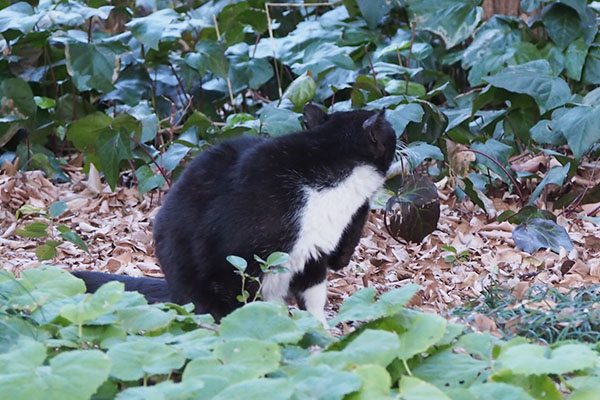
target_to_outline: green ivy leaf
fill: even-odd
[[[566,139],[576,159],[581,159],[586,152],[600,139],[600,130],[597,129],[600,123],[600,107],[580,106],[569,109],[559,117],[554,124],[554,129],[562,134]]]
[[[509,66],[492,76],[482,78],[493,86],[505,89],[512,92],[526,94],[531,96],[535,99],[542,114],[549,110],[565,104],[571,98],[571,92],[566,82],[560,78],[555,77],[550,65],[547,60],[536,60],[521,65]]]
[[[74,350],[58,354],[50,360],[47,365],[43,364],[46,357],[46,350],[43,344],[27,339],[22,339],[12,350],[7,353],[0,355],[0,384],[4,397],[11,399],[44,400],[78,400],[90,398],[107,378],[111,367],[111,361],[103,352],[96,350]]]
[[[32,6],[25,2],[18,2],[0,10],[0,32],[4,32],[10,29],[18,30],[24,34],[26,34],[30,32],[42,16],[41,14],[36,14]]]
[[[65,56],[67,64],[67,69],[72,78],[78,90],[85,91],[92,89],[105,93],[115,89],[112,81],[114,73],[118,69],[117,58],[118,53],[110,46],[102,44],[68,41],[65,50]]]
[[[577,12],[570,7],[565,6],[559,3],[551,4],[550,10],[543,15],[543,22],[550,37],[555,44],[562,50],[564,49],[582,34],[581,22],[577,13]]]
[[[97,145],[96,141],[109,127],[112,123],[112,119],[104,113],[97,112],[88,115],[74,122],[69,126],[67,135],[69,140],[71,140],[77,149],[84,152],[94,152]]]
[[[131,157],[129,133],[123,132],[114,131],[104,133],[98,138],[97,143],[98,146],[97,153],[100,158],[102,165],[102,170],[106,179],[112,190],[114,190],[119,177],[120,169],[120,161],[133,158]]]
[[[543,188],[549,184],[553,184],[561,186],[568,174],[570,167],[570,163],[568,163],[562,167],[556,166],[549,170],[541,181],[531,195],[528,205],[532,205],[542,192]]]
[[[356,0],[356,2],[362,15],[370,29],[375,29],[380,22],[384,16],[388,14],[392,7],[391,3],[385,0]]]
[[[224,54],[223,49],[219,43],[209,40],[200,40],[196,45],[195,52],[186,54],[184,58],[187,65],[197,70],[202,75],[207,72],[211,72],[216,75],[224,79],[228,78],[229,68],[229,63]]]
[[[141,340],[120,343],[113,346],[108,350],[107,355],[113,360],[113,365],[110,374],[118,379],[129,381],[140,379],[146,375],[167,374],[174,370],[181,368],[185,362],[185,358],[180,350],[177,350],[172,347],[154,340],[148,339],[139,339]]]
[[[301,114],[282,108],[278,108],[268,105],[263,107],[259,112],[262,125],[262,130],[272,136],[280,136],[287,133],[296,132],[302,130],[299,120]]]
[[[515,243],[519,249],[528,253],[532,254],[536,251],[542,248],[549,248],[558,253],[562,245],[569,252],[573,247],[570,237],[564,228],[558,225],[553,221],[545,219],[535,218],[526,223],[518,226],[513,231],[512,236]]]
[[[394,129],[397,137],[399,137],[403,134],[406,127],[410,122],[420,123],[422,121],[424,113],[422,106],[416,103],[411,103],[409,104],[403,104],[399,105],[393,110],[386,110],[385,113],[386,120],[388,120]]]
[[[589,48],[583,37],[582,37],[570,43],[565,51],[565,61],[566,75],[570,78],[580,82],[582,76],[583,68],[585,63]]]
[[[158,44],[167,29],[175,19],[179,16],[176,11],[171,8],[164,8],[145,17],[134,18],[124,26],[129,28],[136,39],[145,46],[158,51]]]
[[[151,190],[162,187],[166,182],[163,176],[155,173],[148,165],[143,165],[135,171],[135,175],[138,181],[138,191],[141,196]]]
[[[294,105],[295,110],[299,110],[309,101],[313,99],[316,91],[316,85],[311,73],[307,72],[294,80],[287,88],[282,97],[284,99],[289,99]]]
[[[430,31],[436,33],[444,40],[447,49],[451,48],[468,38],[483,18],[484,13],[479,0],[408,0],[409,20],[411,21],[416,20],[416,28]]]

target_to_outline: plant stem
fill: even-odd
[[[157,168],[160,174],[162,175],[166,182],[169,188],[171,187],[171,182],[167,175],[165,170],[158,164],[156,160],[139,141],[135,137],[131,136],[130,139],[135,142],[146,155],[151,158],[154,164]]]

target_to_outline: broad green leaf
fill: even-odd
[[[262,130],[272,136],[280,136],[287,133],[296,132],[302,130],[299,120],[301,114],[282,108],[276,108],[272,106],[265,106],[259,111]]]
[[[441,136],[448,126],[448,119],[437,106],[430,102],[422,100],[417,100],[417,103],[422,107],[424,114],[420,122],[414,122],[407,125],[406,131],[408,142],[422,141],[429,143],[435,143],[440,136]]]
[[[113,191],[115,188],[119,177],[120,169],[120,162],[123,160],[131,159],[132,157],[130,149],[130,134],[126,132],[111,131],[104,133],[97,139],[98,148],[97,152],[102,164],[102,171],[108,184],[109,184]]]
[[[350,364],[375,364],[384,367],[390,364],[400,349],[400,341],[397,334],[381,330],[366,329],[357,336],[341,351],[327,351],[311,356],[311,365],[323,364],[338,368],[346,366]]]
[[[112,80],[113,76],[118,68],[117,61],[117,54],[111,46],[93,43],[84,43],[72,41],[67,43],[65,51],[65,55],[67,63],[67,69],[72,78],[78,90],[83,91],[94,89],[100,92],[108,92],[114,89]]]
[[[164,311],[151,306],[141,305],[142,306],[137,306],[118,309],[117,314],[120,325],[128,331],[133,333],[142,332],[150,332],[167,327],[176,318],[176,314],[174,310]]]
[[[198,379],[193,382],[180,382],[176,383],[171,381],[164,381],[151,386],[130,387],[118,393],[116,397],[117,400],[182,400],[208,398],[203,396],[207,395],[204,381]]]
[[[577,12],[570,7],[565,6],[559,3],[555,3],[551,7],[549,11],[544,14],[543,18],[543,22],[550,37],[553,41],[561,50],[566,48],[582,34],[581,22],[577,13]]]
[[[596,376],[577,376],[567,381],[569,385],[575,388],[575,389],[568,398],[570,400],[593,400],[597,399],[600,395],[600,379]]]
[[[409,20],[411,21],[415,20],[417,29],[427,30],[438,34],[444,41],[448,50],[468,38],[482,19],[484,13],[482,7],[479,6],[481,2],[477,0],[408,0]]]
[[[536,251],[542,248],[552,249],[556,253],[560,252],[560,247],[564,247],[568,252],[574,247],[566,230],[555,222],[550,220],[538,218],[534,218],[526,223],[518,226],[513,230],[512,236],[515,243],[519,249],[528,253],[532,254]]]
[[[316,85],[311,73],[307,72],[295,79],[287,88],[282,97],[284,99],[289,99],[294,105],[296,110],[300,110],[307,102],[313,99],[316,89]]]
[[[48,234],[47,230],[48,226],[46,223],[38,222],[34,222],[25,226],[24,229],[17,229],[16,232],[19,236],[30,238],[37,238],[46,237]]]
[[[294,73],[300,75],[308,72],[317,77],[324,72],[333,68],[339,68],[349,70],[355,69],[355,65],[352,59],[349,55],[356,48],[347,46],[341,47],[329,42],[318,41],[311,44],[304,50],[302,62],[293,63],[291,67]]]
[[[414,103],[398,105],[394,110],[385,110],[385,116],[395,130],[397,138],[403,134],[406,127],[410,122],[421,122],[423,117],[424,112],[421,105]]]
[[[4,32],[10,29],[18,30],[24,34],[26,34],[30,32],[41,17],[42,15],[36,13],[31,5],[25,2],[18,2],[8,6],[0,11],[0,32]]]
[[[580,81],[582,77],[582,73],[588,51],[588,47],[583,38],[578,39],[570,43],[565,51],[565,63],[566,73],[568,77],[577,81]]]
[[[138,181],[138,190],[140,195],[146,193],[151,190],[162,187],[166,182],[162,175],[156,173],[147,165],[143,165],[135,171],[135,175]]]
[[[240,43],[227,49],[226,55],[229,60],[229,74],[234,92],[237,92],[245,88],[258,89],[267,82],[274,76],[272,65],[266,58],[258,58],[250,57],[249,52],[253,50],[245,43]]]
[[[79,325],[97,318],[101,315],[111,311],[113,306],[118,302],[122,295],[124,290],[124,286],[122,282],[112,281],[101,286],[95,293],[86,295],[78,304],[68,304],[61,308],[61,315],[73,323]]]
[[[441,389],[463,387],[468,387],[476,382],[483,382],[489,374],[490,362],[476,359],[466,354],[454,353],[452,350],[448,349],[439,352],[427,358],[416,367],[412,369],[413,376],[423,380],[436,386]]]
[[[243,258],[238,256],[232,255],[226,256],[226,260],[233,266],[240,271],[243,272],[246,270],[248,264],[246,260]]]
[[[571,93],[569,88],[565,81],[554,76],[549,63],[545,60],[537,60],[524,64],[506,67],[495,75],[483,78],[483,80],[488,82],[493,86],[502,88],[512,92],[526,94],[531,96],[535,99],[542,114],[549,110],[563,105],[570,99]]]
[[[586,152],[600,139],[600,130],[596,129],[600,121],[600,107],[579,106],[570,109],[559,117],[554,124],[554,129],[560,132],[566,139],[576,159],[581,159]]]
[[[48,109],[53,108],[56,104],[55,100],[47,97],[34,96],[34,100],[36,105],[41,109]]]
[[[508,399],[515,400],[536,400],[527,394],[522,388],[503,383],[488,382],[483,384],[474,385],[468,390],[476,395],[478,399],[495,400],[504,400]]]
[[[407,360],[417,354],[424,352],[439,341],[444,335],[447,325],[447,321],[443,318],[434,314],[419,313],[409,320],[405,332],[399,334],[400,342],[400,348],[397,355],[399,359]]]
[[[3,79],[0,85],[0,99],[3,99],[2,112],[3,117],[7,115],[18,117],[23,120],[28,119],[32,119],[36,116],[37,109],[32,90],[29,84],[21,78],[9,78],[7,79]]]
[[[431,399],[444,400],[450,400],[450,397],[447,396],[441,391],[433,385],[420,379],[408,376],[403,376],[400,382],[399,389],[401,398],[405,400],[427,400]]]
[[[508,166],[508,161],[513,151],[513,148],[505,144],[494,139],[488,139],[485,143],[475,142],[470,147],[481,152],[493,158],[504,166]],[[486,157],[476,153],[477,162],[484,165],[493,171],[502,179],[506,182],[509,182],[509,177],[507,177],[505,172],[493,162]],[[508,173],[512,171],[507,168]]]
[[[229,64],[227,59],[224,54],[223,49],[217,42],[209,40],[200,40],[196,45],[195,52],[186,54],[185,61],[189,66],[197,70],[202,75],[207,72],[211,72],[216,75],[224,79],[228,78],[229,68]]]
[[[549,376],[545,375],[520,375],[514,374],[508,371],[502,371],[504,372],[494,374],[493,381],[509,384],[520,387],[533,397],[537,399],[552,400],[562,400],[563,397],[557,387],[557,386]]]
[[[588,84],[600,84],[600,47],[597,47],[599,43],[596,40],[594,43],[595,47],[590,47],[586,58],[583,70],[583,83]]]
[[[549,374],[563,374],[594,367],[600,360],[598,353],[590,349],[589,345],[583,344],[566,343],[555,348],[534,344],[521,344],[504,348],[498,357],[498,362],[501,363],[499,368],[507,369],[516,374],[534,375]]]
[[[107,378],[111,367],[111,361],[103,352],[96,350],[74,350],[55,355],[46,365],[42,364],[46,358],[46,350],[43,344],[27,339],[22,339],[10,352],[0,355],[0,387],[2,387],[2,396],[7,399],[48,400],[78,400],[90,398]]]
[[[316,366],[305,366],[300,369],[289,377],[290,381],[294,384],[294,393],[297,399],[301,400],[316,399],[343,399],[346,394],[359,390],[362,384],[360,377],[353,373],[337,370],[325,365],[318,365]]]
[[[282,252],[275,252],[273,253],[272,253],[268,256],[266,261],[267,265],[272,266],[278,266],[288,262],[289,258],[289,254]]]
[[[120,71],[117,79],[114,83],[114,89],[104,96],[104,100],[117,101],[133,107],[139,105],[141,100],[150,98],[152,87],[152,82],[147,70],[142,65],[131,65]],[[128,113],[139,119],[132,111]],[[158,120],[155,124],[158,125]]]
[[[385,0],[355,0],[362,15],[370,29],[375,29],[385,15],[388,14],[392,7],[391,3]]]
[[[94,152],[97,145],[96,141],[108,128],[112,124],[112,119],[104,113],[97,112],[88,115],[70,124],[67,135],[68,139],[73,142],[73,143],[78,150],[86,152]]]
[[[216,395],[212,400],[230,400],[234,399],[255,400],[286,400],[291,398],[294,389],[292,385],[287,379],[279,378],[260,378],[241,382],[228,387]]]
[[[380,296],[378,300],[374,302],[375,292],[374,288],[364,288],[356,292],[346,300],[341,306],[337,317],[330,321],[331,326],[343,321],[364,321],[376,319],[381,317],[394,315],[403,308],[403,307],[419,289],[419,285],[411,284],[398,289],[394,289],[387,292]]]
[[[509,223],[518,224],[526,223],[531,220],[535,218],[540,218],[550,220],[556,222],[557,218],[553,213],[547,210],[542,210],[532,205],[526,205],[517,213],[508,218]]]
[[[221,320],[219,331],[220,336],[226,339],[256,339],[276,343],[296,343],[301,339],[304,333],[298,330],[296,325],[288,315],[287,307],[283,303],[265,302],[252,302],[236,310]]]
[[[170,8],[166,8],[155,12],[145,17],[135,18],[131,19],[126,25],[131,31],[135,38],[146,47],[158,50],[158,44],[165,31],[169,26],[178,16],[177,12]]]
[[[108,350],[107,355],[113,360],[113,364],[110,374],[118,379],[129,381],[140,379],[146,375],[167,374],[174,370],[181,368],[184,364],[185,358],[180,350],[177,350],[170,346],[149,339],[120,343],[113,346]]]
[[[534,201],[538,198],[544,188],[549,184],[553,184],[561,186],[563,185],[564,181],[568,174],[570,167],[570,163],[568,163],[562,167],[556,166],[549,170],[541,181],[531,195],[528,205],[532,205]]]
[[[359,366],[353,371],[362,379],[362,387],[357,393],[353,393],[345,398],[349,400],[367,400],[388,399],[392,382],[389,374],[386,369],[379,365],[368,364]]]
[[[441,161],[444,157],[439,147],[422,142],[412,142],[405,148],[401,150],[401,154],[405,156],[410,165],[410,168],[413,170],[422,164],[425,160],[430,159]]]
[[[203,376],[221,376],[226,378],[231,384],[261,377],[278,369],[281,356],[278,345],[273,343],[269,343],[253,339],[234,339],[218,345],[214,350],[213,357],[198,358],[190,362],[185,369],[183,376],[183,381],[193,381],[197,379],[202,379]]]

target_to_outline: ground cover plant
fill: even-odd
[[[467,333],[464,326],[447,322],[443,317],[403,308],[418,289],[416,284],[387,292],[376,299],[374,289],[363,289],[346,300],[333,323],[355,324],[356,329],[348,335],[333,338],[308,312],[295,310],[290,317],[284,304],[253,302],[233,312],[217,325],[208,316],[191,314],[189,308],[171,304],[148,305],[140,294],[123,291],[122,284],[114,281],[105,285],[94,294],[85,294],[82,281],[57,268],[41,267],[24,271],[19,280],[7,273],[0,274],[0,291],[3,301],[0,310],[1,353],[0,382],[3,394],[12,399],[85,399],[90,398],[145,399],[306,399],[311,398],[344,399],[484,399],[562,399],[592,399],[598,396],[600,354],[594,345],[563,341],[549,347],[519,339],[504,342],[487,333]]]
[[[30,382],[34,373],[61,398],[86,398],[100,387],[99,396],[190,398],[214,389],[216,398],[251,392],[310,399],[309,387],[342,382],[331,397],[474,398],[597,398],[595,289],[579,289],[600,281],[597,211],[600,207],[598,165],[600,61],[597,30],[598,2],[524,0],[514,15],[486,15],[480,0],[348,0],[341,2],[190,1],[51,1],[0,3],[0,263],[22,280],[3,275],[1,297],[3,359],[2,382]],[[300,110],[309,100],[335,111],[354,108],[383,109],[401,141],[398,148],[399,170],[417,172],[434,180],[394,176],[372,206],[387,212],[371,215],[366,236],[348,272],[332,275],[330,318],[339,310],[340,338],[329,337],[301,313],[290,319],[277,305],[247,305],[281,328],[284,339],[271,340],[278,332],[258,332],[256,337],[243,336],[248,317],[232,317],[240,332],[223,337],[223,328],[176,306],[152,307],[114,285],[83,301],[81,284],[48,271],[28,270],[44,260],[62,267],[101,268],[108,271],[161,276],[153,259],[149,224],[161,196],[191,157],[219,141],[242,134],[279,136],[302,128]],[[358,288],[373,286],[379,294],[412,282],[422,285],[410,302],[423,310],[452,315],[504,339],[467,333],[431,314],[399,308],[408,298],[372,306],[372,287],[347,300],[356,314],[340,303]],[[162,367],[145,358],[132,367],[114,355],[142,342],[170,361]],[[236,378],[228,382],[204,375],[218,362]],[[237,356],[235,340],[251,340],[263,351]],[[66,375],[83,386],[63,391]],[[414,324],[434,336],[407,334]],[[40,394],[30,386],[22,385],[30,398]],[[368,321],[355,331],[347,321]],[[98,371],[70,366],[96,364]],[[147,315],[148,328],[133,316]],[[529,287],[540,282],[548,285],[538,291]],[[261,359],[270,369],[255,368]]]

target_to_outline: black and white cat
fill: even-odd
[[[155,250],[170,292],[170,300],[182,304],[194,302],[197,313],[210,313],[218,320],[242,304],[235,298],[241,293],[241,279],[225,258],[230,255],[240,256],[250,262],[245,273],[262,278],[262,297],[268,301],[283,301],[295,298],[300,307],[309,311],[325,324],[324,307],[327,293],[326,276],[328,267],[337,270],[347,265],[358,242],[369,211],[368,200],[381,188],[395,153],[396,135],[382,112],[354,111],[326,114],[318,107],[309,104],[303,113],[309,130],[275,138],[242,137],[228,141],[203,152],[192,161],[169,192],[154,222]],[[263,275],[259,265],[252,260],[255,254],[263,258],[276,251],[288,252],[290,257],[286,267],[288,272]],[[80,274],[84,280],[93,280],[90,273]],[[144,293],[143,284],[137,284],[136,289]],[[258,287],[250,286],[248,290],[253,294]],[[158,289],[157,300],[165,294]],[[119,278],[127,284],[130,279]]]

